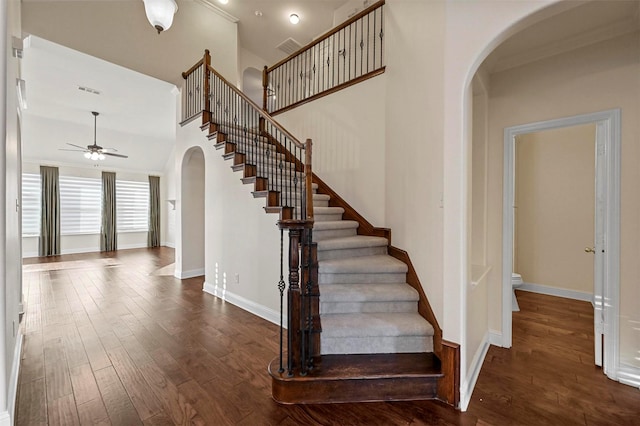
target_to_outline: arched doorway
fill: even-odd
[[[205,271],[205,163],[204,154],[201,148],[195,147],[188,150],[183,157],[181,172],[181,193],[180,208],[181,218],[180,222],[181,232],[180,251],[176,256],[176,275],[181,279],[204,275]]]

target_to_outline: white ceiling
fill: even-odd
[[[94,118],[90,111],[96,111],[100,113],[97,119],[97,143],[102,146],[116,148],[118,152],[131,156],[127,159],[109,157],[101,164],[107,167],[123,168],[139,171],[162,171],[175,140],[176,118],[175,85],[127,69],[39,38],[32,36],[26,40],[21,65],[23,78],[26,82],[27,109],[23,113],[23,157],[26,161],[49,162],[85,165],[90,161],[82,158],[82,153],[60,151],[60,148],[71,148],[67,143],[85,146],[94,142]],[[101,94],[94,94],[79,90],[79,85],[97,90]]]

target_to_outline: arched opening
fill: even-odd
[[[483,61],[473,73],[473,91],[469,89],[467,154],[466,170],[467,186],[467,265],[469,272],[469,285],[465,292],[466,313],[467,383],[473,383],[490,344],[511,347],[511,264],[502,257],[511,250],[513,242],[505,240],[504,226],[510,201],[503,202],[503,195],[508,183],[506,132],[510,128],[517,134],[528,122],[533,125],[573,117],[582,117],[619,108],[622,113],[622,151],[637,152],[638,123],[623,119],[639,115],[640,73],[640,24],[627,16],[637,16],[640,4],[636,2],[594,2],[579,4],[558,4],[553,15],[542,10],[518,23],[519,32],[500,35],[477,61]],[[638,320],[630,304],[621,298],[618,314],[614,315],[609,325],[611,350],[607,375],[611,378],[637,386],[637,372],[640,365],[637,359],[637,332],[632,332],[630,323]],[[633,244],[622,228],[618,259],[611,259],[612,268],[621,265],[618,272],[612,270],[611,293],[615,297],[617,274],[621,291],[638,296],[639,291],[633,280]],[[619,216],[633,215],[640,198],[631,191],[625,191],[625,181],[632,185],[631,161],[638,161],[637,155],[627,160],[626,155],[620,162],[622,186],[608,189],[608,197],[621,189],[622,208],[617,217],[608,216],[611,226],[620,226]],[[589,121],[607,127],[606,131],[616,132],[607,126],[615,124],[615,119],[600,118]],[[478,327],[479,321],[488,327]]]
[[[184,279],[196,276],[204,275],[205,271],[205,163],[204,154],[201,148],[195,147],[188,150],[184,156],[181,169],[181,198],[180,202],[181,224],[181,252],[179,256],[180,264],[179,277]]]

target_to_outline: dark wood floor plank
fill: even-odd
[[[48,400],[47,402],[49,425],[54,426],[76,426],[80,425],[76,407],[73,395],[67,395],[54,400]]]
[[[101,398],[97,398],[78,405],[77,407],[80,423],[83,426],[88,425],[103,426],[107,426],[112,424],[109,419],[108,415]]]
[[[19,398],[19,402],[17,405],[17,424],[24,425],[47,425],[47,404],[45,378],[42,378],[25,382],[20,385]]]
[[[80,405],[92,400],[100,398],[100,394],[93,372],[89,364],[85,364],[70,369],[70,374],[73,390],[77,404]]]
[[[47,398],[48,401],[54,401],[62,397],[72,394],[72,389],[69,370],[67,364],[62,339],[56,338],[45,342],[44,353],[45,375],[46,380]]]
[[[129,356],[124,348],[114,348],[107,351],[112,362],[113,366],[139,415],[140,419],[144,420],[154,416],[161,412],[161,408],[159,402],[152,393],[149,392],[149,386],[139,370]]]
[[[94,372],[101,395],[110,420],[113,425],[141,425],[142,423],[133,405],[113,367],[107,367]]]

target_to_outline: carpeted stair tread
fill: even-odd
[[[350,249],[355,248],[373,247],[388,246],[388,240],[383,237],[376,237],[370,236],[356,235],[353,236],[337,238],[333,238],[317,242],[318,251]]]
[[[351,284],[320,284],[321,298],[321,303],[330,302],[384,302],[413,301],[417,302],[419,298],[418,292],[406,283],[400,283],[392,284],[388,283],[374,284],[368,284],[355,283]]]
[[[351,314],[333,314],[323,315],[322,320],[323,330],[321,335],[325,338],[339,338],[354,337],[361,338],[372,337],[433,336],[434,332],[433,327],[423,318],[417,313],[355,313]]]
[[[406,273],[408,269],[406,264],[388,255],[378,255],[374,256],[367,256],[327,260],[318,262],[318,269],[319,273],[327,273],[348,274],[361,273],[365,274],[378,273]]]

